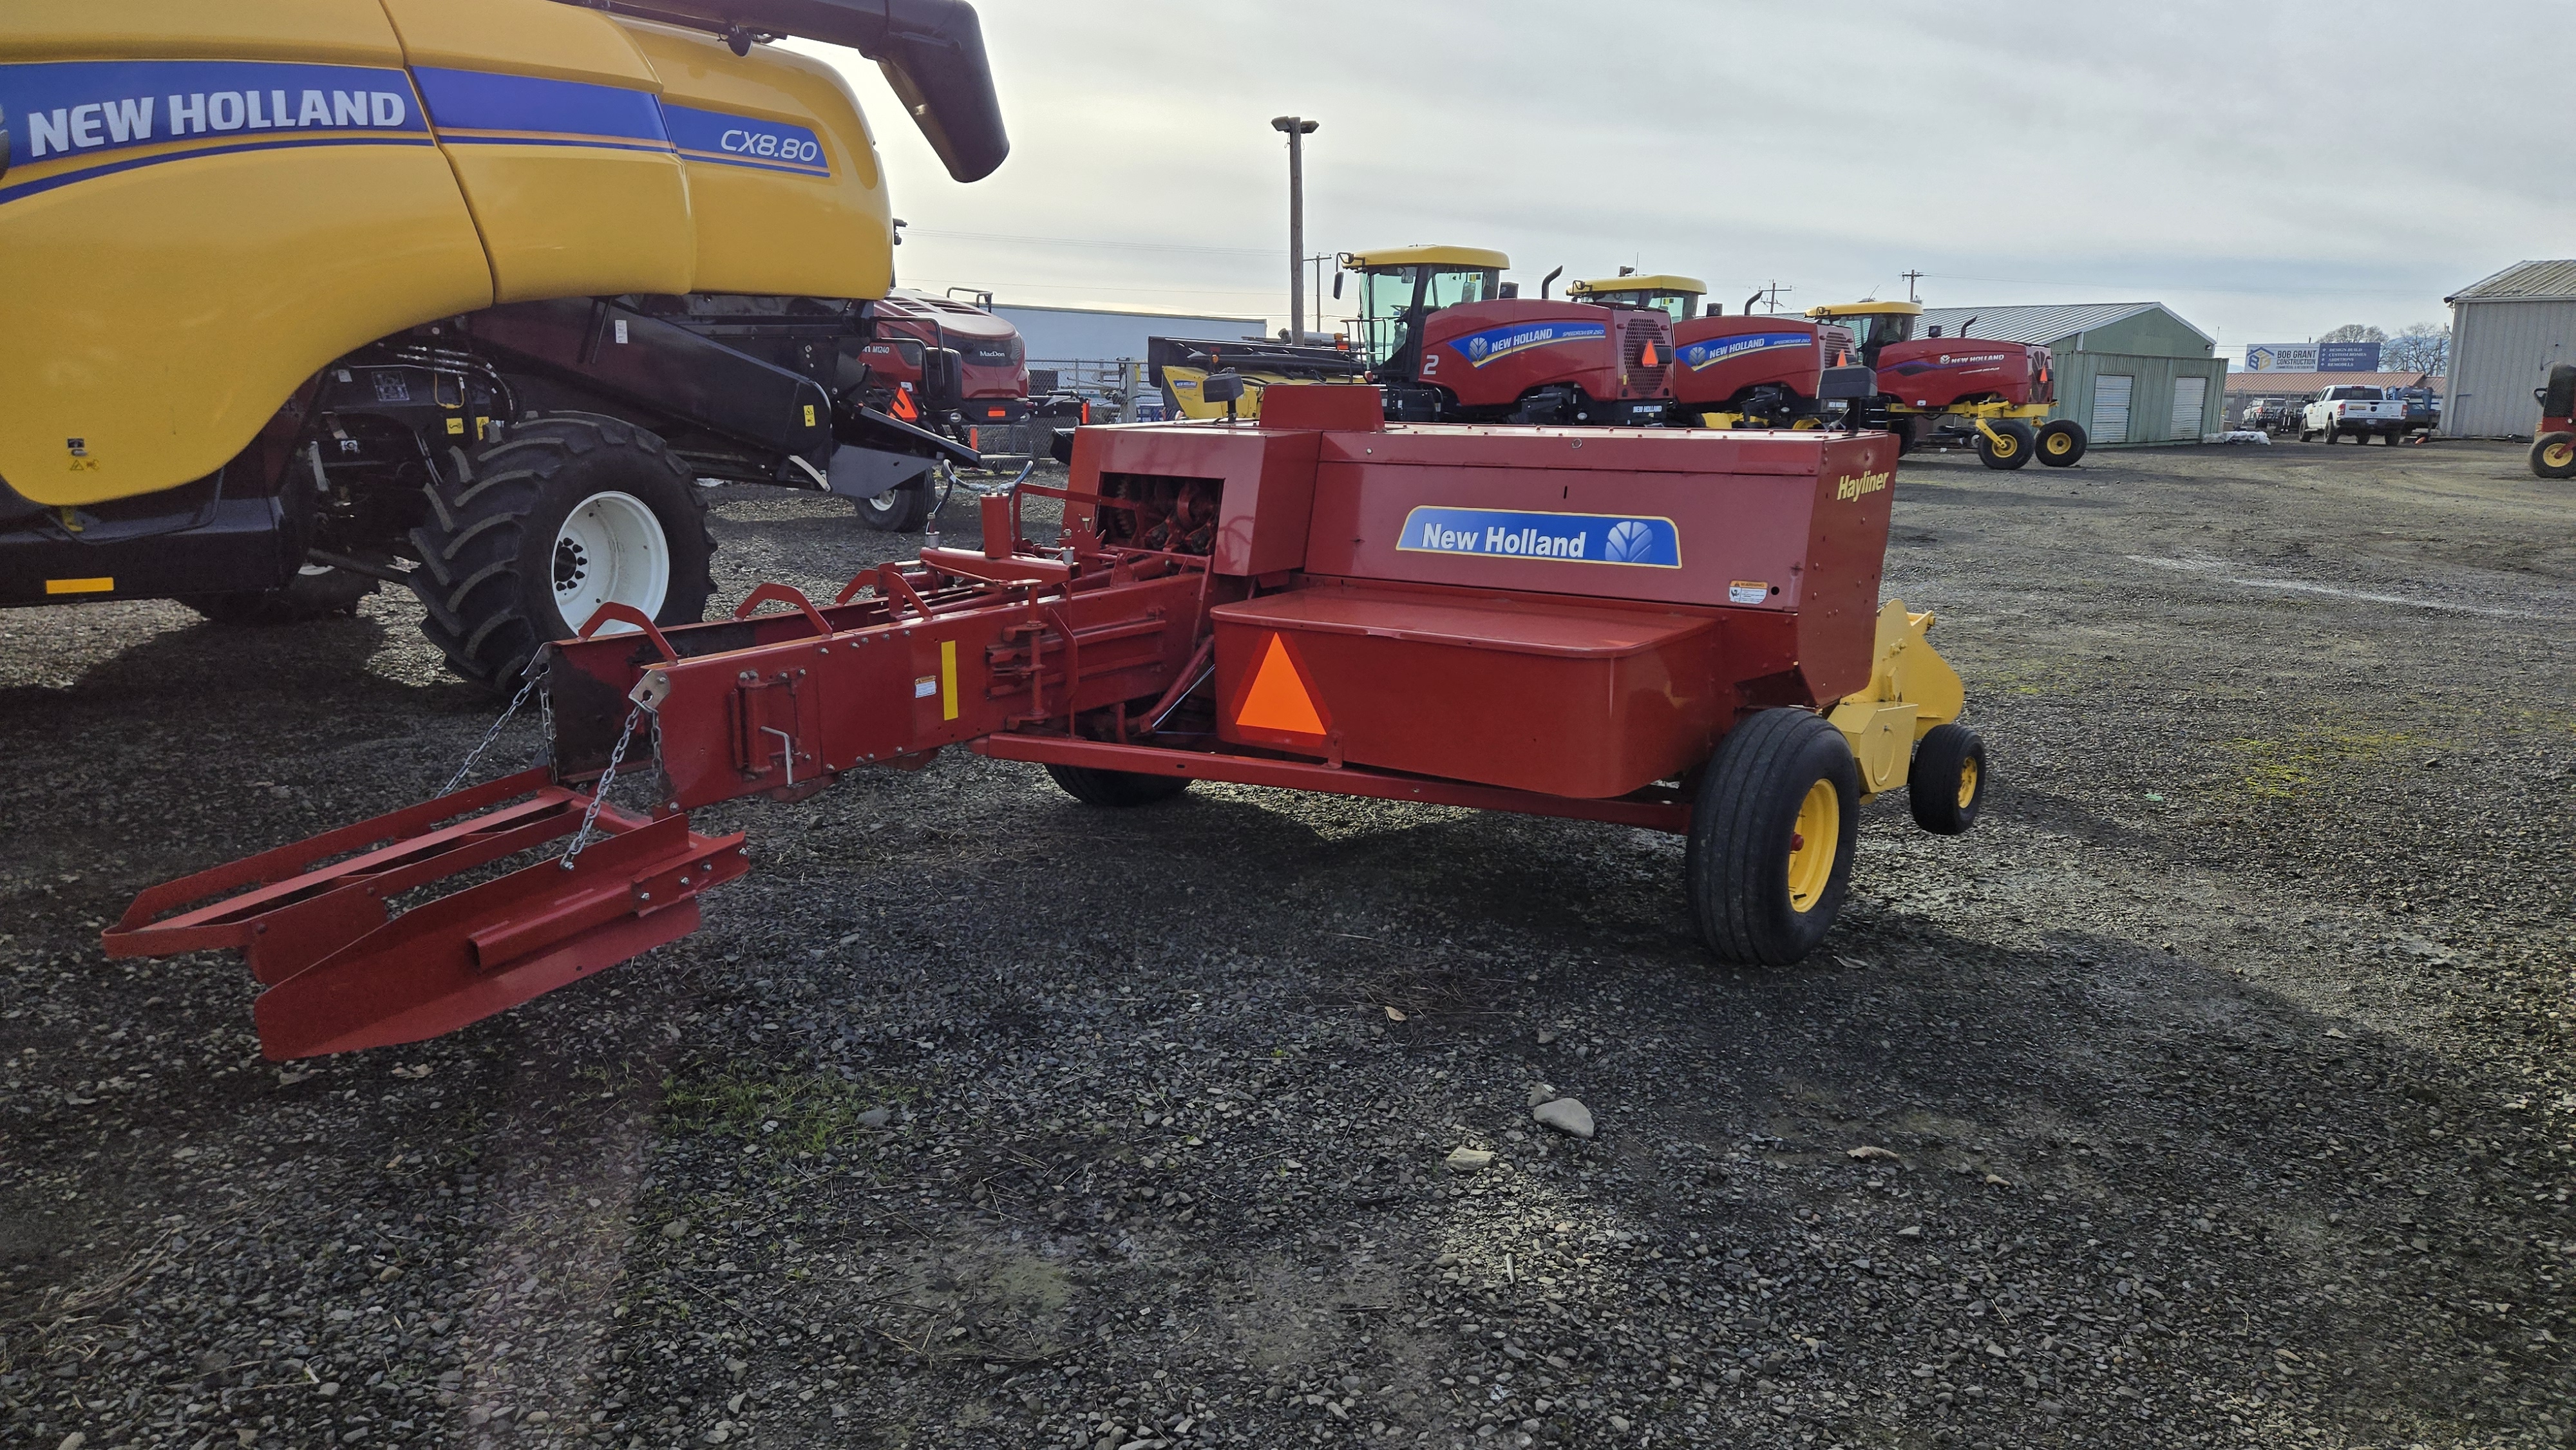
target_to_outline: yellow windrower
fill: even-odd
[[[39,505],[84,505],[171,488],[221,468],[327,363],[380,337],[500,303],[546,298],[699,292],[874,299],[891,285],[890,207],[870,135],[847,84],[824,62],[766,45],[737,57],[723,37],[543,0],[118,0],[114,3],[11,6],[0,24],[12,93],[12,161],[0,179],[0,250],[12,279],[0,302],[0,477]]]
[[[1956,721],[1964,708],[1964,686],[1957,672],[1929,645],[1926,634],[1936,621],[1932,612],[1910,613],[1899,600],[1885,602],[1877,618],[1873,669],[1869,685],[1838,702],[1827,719],[1847,737],[1859,767],[1862,800],[1906,784],[1914,744],[1938,726]],[[1961,786],[1959,803],[1963,808],[1972,801],[1977,782],[1972,767]]]

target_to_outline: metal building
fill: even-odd
[[[2196,443],[2223,428],[2227,363],[2215,355],[2215,341],[2159,302],[1927,309],[1919,322],[1926,332],[1937,325],[1943,337],[1987,338],[2044,345],[2052,349],[2058,399],[2049,416],[2082,424],[2095,447]]]
[[[2534,393],[2551,363],[2576,361],[2576,259],[2519,262],[2444,299],[2453,308],[2443,432],[2452,437],[2529,438],[2541,415]]]
[[[1143,359],[1150,336],[1256,340],[1265,336],[1267,323],[1261,318],[1175,312],[1136,308],[1125,309],[998,303],[990,309],[1022,332],[1028,358],[1044,361]]]

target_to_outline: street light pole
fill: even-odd
[[[1305,337],[1302,166],[1302,139],[1318,129],[1318,122],[1294,116],[1273,118],[1271,125],[1288,137],[1290,186],[1289,227],[1291,344],[1303,343]]]

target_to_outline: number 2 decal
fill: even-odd
[[[1422,374],[1428,375],[1436,372],[1440,354],[1426,352],[1421,369]]]

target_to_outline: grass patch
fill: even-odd
[[[663,1104],[668,1117],[683,1128],[735,1137],[761,1145],[775,1155],[821,1151],[858,1131],[857,1116],[886,1100],[834,1074],[815,1072],[763,1075],[735,1068],[710,1079],[685,1081],[669,1077],[663,1084]]]
[[[2312,794],[2320,782],[2348,772],[2350,768],[2383,759],[2401,750],[2433,744],[2427,738],[2402,732],[2371,732],[2332,727],[2301,727],[2288,739],[2241,738],[2227,742],[2227,748],[2245,763],[2238,787],[2246,794],[2261,800],[2285,801]]]

